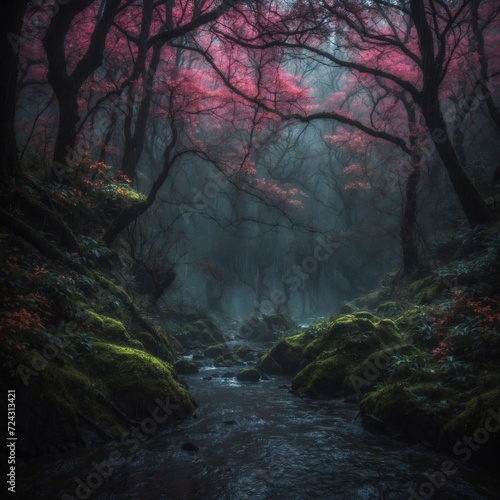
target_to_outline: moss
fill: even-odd
[[[128,342],[130,339],[130,335],[122,322],[107,316],[99,314],[91,310],[86,311],[89,320],[90,326],[95,329],[94,332],[97,337],[107,340],[117,342]]]
[[[183,332],[176,334],[177,340],[186,348],[191,348],[203,346],[208,346],[216,344],[225,343],[227,338],[224,335],[211,319],[208,318],[204,319],[199,319],[191,323],[185,324]]]
[[[425,440],[437,445],[442,428],[456,411],[461,396],[459,392],[435,383],[424,383],[411,386],[400,382],[383,385],[374,391],[364,396],[360,404],[360,410],[363,415],[371,415],[383,422],[386,430],[393,434],[401,435],[412,441],[420,441]]]
[[[227,366],[227,367],[231,366],[235,363],[241,361],[238,355],[234,352],[229,352],[217,357],[214,361],[214,365],[217,366]]]
[[[347,392],[355,392],[358,396],[371,390],[377,385],[384,381],[392,361],[397,357],[403,355],[408,356],[419,352],[412,344],[403,344],[401,345],[395,345],[378,350],[369,355],[366,359],[353,368],[352,372],[344,379],[344,387]]]
[[[402,338],[398,327],[395,322],[391,319],[386,318],[381,320],[376,323],[376,332],[383,342],[387,344],[395,343],[400,342]]]
[[[275,375],[282,375],[282,368],[270,353],[265,353],[258,361],[255,367],[263,373]]]
[[[299,334],[285,338],[276,344],[271,350],[258,360],[256,367],[266,373],[274,374],[295,375],[300,369],[303,350],[310,338],[305,334]]]
[[[343,393],[344,385],[344,381],[348,367],[348,362],[345,356],[335,355],[324,359],[318,360],[308,365],[296,375],[292,382],[292,390],[303,392],[307,395],[314,398],[337,397]]]
[[[354,313],[352,313],[356,318],[360,318],[367,319],[373,322],[374,321],[376,321],[377,317],[372,313],[368,311],[359,311]]]
[[[182,348],[179,342],[174,338],[166,336],[162,338],[156,339],[148,332],[144,330],[138,330],[133,333],[133,340],[129,342],[129,347],[135,347],[133,342],[140,342],[144,350],[153,355],[167,362],[172,363],[175,361],[175,356]]]
[[[381,303],[386,302],[390,298],[387,290],[382,287],[375,290],[366,295],[355,300],[354,303],[357,307],[364,307],[372,310],[377,308]]]
[[[440,437],[440,448],[447,451],[452,451],[457,455],[488,466],[500,463],[500,433],[491,429],[496,429],[500,423],[500,388],[497,387],[487,392],[470,399],[462,410],[450,421],[443,427]],[[466,437],[472,440],[472,446],[464,444]]]
[[[423,293],[420,299],[419,304],[429,304],[434,301],[439,300],[443,291],[448,287],[444,282],[437,282],[426,288]]]
[[[350,302],[343,304],[339,309],[339,313],[342,314],[350,314],[356,311],[356,306],[351,302]]]
[[[187,360],[181,359],[183,360],[179,360],[174,363],[173,367],[178,374],[191,374],[198,373],[198,370],[199,371],[197,366],[194,362]]]
[[[270,314],[272,315],[254,316],[243,323],[239,329],[239,333],[240,337],[258,342],[268,342],[275,341],[278,337],[279,334],[292,331],[297,327],[288,315],[280,314]]]
[[[392,344],[401,340],[397,327],[392,320],[381,320],[370,313],[362,312],[335,318],[329,322],[326,329],[304,347],[300,361],[301,370],[296,376],[292,383],[293,389],[314,397],[337,397],[353,390],[353,383],[349,380],[363,361],[373,353],[387,348],[387,344]]]
[[[495,388],[500,387],[500,373],[487,373],[489,374],[485,374],[480,378],[479,382],[479,386],[482,391],[487,391]]]
[[[312,325],[303,333],[284,338],[258,361],[257,368],[266,373],[296,375],[293,385],[295,390],[317,397],[336,396],[347,387],[344,380],[354,369],[357,365],[373,352],[401,340],[397,325],[391,320],[378,318],[368,311],[329,318]]]
[[[416,296],[425,289],[431,285],[434,281],[435,277],[433,275],[429,275],[425,277],[415,281],[408,286],[408,290],[414,297]]]
[[[243,359],[249,355],[254,353],[255,349],[247,345],[242,345],[237,348],[235,352],[241,359]]]
[[[237,379],[241,381],[251,381],[255,382],[260,380],[260,373],[257,369],[253,368],[247,368],[249,369],[244,369],[240,371],[237,375]]]
[[[186,417],[195,405],[191,397],[184,387],[178,382],[172,368],[159,359],[141,351],[131,348],[102,343],[94,345],[94,351],[90,359],[86,360],[85,366],[92,375],[101,379],[106,386],[109,394],[123,410],[127,414],[137,419],[148,417],[157,405],[156,401],[157,397],[162,400],[169,399],[171,403],[179,406],[173,413],[179,417]]]
[[[204,352],[204,356],[207,358],[215,358],[221,355],[225,352],[226,348],[226,344],[216,344],[205,349]]]

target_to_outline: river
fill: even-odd
[[[35,460],[20,468],[17,475],[19,494],[16,498],[37,499],[173,499],[177,500],[198,499],[258,500],[263,499],[378,499],[382,500],[428,498],[452,500],[500,498],[500,480],[497,474],[432,451],[420,444],[410,445],[403,441],[369,433],[361,425],[356,405],[337,401],[315,401],[294,396],[284,387],[290,385],[290,378],[274,377],[257,383],[243,382],[221,376],[229,370],[205,366],[196,374],[183,376],[199,406],[194,415],[175,428],[156,432],[147,440],[133,447],[108,444],[97,448],[73,450],[64,454]],[[95,469],[118,452],[121,457],[112,468]],[[188,442],[195,444],[199,451],[186,451],[181,446]]]

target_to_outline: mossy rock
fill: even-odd
[[[352,302],[350,302],[343,304],[339,309],[339,313],[342,314],[351,314],[355,312],[357,308],[356,307]]]
[[[269,315],[264,315],[260,317],[254,316],[248,319],[239,329],[239,336],[243,338],[259,342],[271,342],[276,340],[280,334],[293,331],[296,327],[295,323],[291,319],[288,315],[282,314],[273,314]]]
[[[489,467],[497,467],[500,463],[500,434],[498,430],[500,425],[500,388],[496,387],[482,394],[472,398],[467,402],[464,409],[460,412],[444,426],[441,432],[439,445],[442,450],[452,451],[463,460],[471,460]],[[470,439],[470,445],[465,442],[466,438]]]
[[[415,281],[408,286],[408,290],[413,296],[415,299],[418,294],[423,292],[427,288],[432,285],[436,277],[432,274],[425,277]]]
[[[279,342],[267,353],[262,356],[258,361],[256,367],[264,373],[272,374],[295,375],[301,368],[302,355],[305,347],[312,337],[304,333],[288,337]]]
[[[440,301],[443,291],[447,289],[448,285],[444,282],[438,281],[427,287],[423,292],[419,302],[421,304],[429,304],[435,301]]]
[[[158,339],[152,336],[152,334],[144,330],[133,332],[133,339],[127,344],[134,348],[133,341],[140,342],[146,352],[169,363],[174,363],[176,354],[182,349],[181,344],[174,338],[165,335],[163,338]]]
[[[99,314],[91,310],[86,310],[88,321],[93,332],[97,338],[116,343],[125,343],[129,341],[131,337],[126,328],[122,322],[113,318]]]
[[[255,349],[247,345],[243,345],[238,347],[235,351],[236,354],[242,359],[243,359],[250,354],[254,354]]]
[[[259,381],[261,376],[259,371],[257,369],[253,368],[248,368],[240,371],[237,375],[237,379],[241,381],[248,381],[255,382]]]
[[[173,366],[173,367],[177,374],[191,374],[198,373],[199,370],[197,365],[193,362],[188,360],[182,359],[177,361],[176,361]]]
[[[155,410],[168,418],[158,421],[158,426],[167,425],[188,416],[196,406],[193,399],[177,380],[174,371],[161,361],[139,350],[117,345],[95,342],[91,353],[78,365],[60,358],[47,362],[36,376],[31,376],[28,385],[20,384],[16,394],[19,412],[18,427],[29,447],[25,449],[20,442],[19,456],[43,455],[55,450],[62,451],[72,447],[110,439],[118,439],[130,430],[131,426],[153,416]],[[23,363],[30,367],[29,356]],[[166,415],[162,407],[171,415]]]
[[[344,386],[346,391],[355,393],[359,396],[374,389],[372,388],[384,381],[392,361],[397,357],[402,355],[407,356],[418,353],[418,349],[411,344],[395,344],[395,345],[378,350],[369,355],[365,360],[358,364],[346,378],[344,382]]]
[[[282,368],[272,356],[268,353],[258,359],[256,367],[263,373],[275,375],[282,375]]]
[[[389,291],[383,287],[374,290],[368,294],[357,299],[353,301],[354,306],[359,308],[362,307],[373,310],[377,308],[381,304],[388,301],[390,297]]]
[[[224,344],[217,344],[206,348],[203,353],[206,358],[215,358],[222,355],[226,350],[226,345]]]
[[[85,361],[85,366],[93,377],[97,376],[106,385],[108,394],[125,413],[135,419],[140,419],[148,417],[157,405],[156,399],[160,398],[163,402],[167,397],[171,404],[179,406],[173,413],[180,418],[186,417],[195,407],[194,400],[182,385],[177,381],[175,373],[172,368],[159,359],[136,349],[102,343],[94,345],[94,353]]]
[[[292,382],[292,390],[302,392],[310,397],[317,398],[339,397],[343,394],[344,388],[344,381],[348,367],[348,363],[345,357],[338,355],[334,355],[324,359],[318,360],[308,365],[296,375]]]
[[[360,404],[360,410],[363,415],[372,415],[383,422],[388,433],[402,436],[413,442],[426,441],[436,444],[438,440],[440,431],[450,412],[449,408],[444,409],[442,414],[436,411],[436,406],[428,402],[428,397],[430,393],[437,400],[444,399],[451,394],[445,389],[433,388],[426,384],[412,387],[402,383],[394,383],[388,385],[384,385],[363,397]]]
[[[266,373],[296,375],[292,385],[292,389],[312,397],[338,397],[347,390],[352,391],[352,386],[345,382],[346,378],[351,375],[357,366],[371,354],[401,341],[401,336],[393,320],[381,319],[368,312],[361,312],[335,317],[311,326],[303,333],[283,339],[258,361],[257,368]]]
[[[214,365],[222,367],[225,366],[229,367],[236,363],[241,361],[241,360],[238,355],[234,352],[229,352],[217,357],[214,361]]]
[[[184,324],[184,330],[181,334],[176,334],[176,339],[186,348],[192,348],[204,346],[208,346],[223,343],[227,340],[225,336],[210,318],[199,319],[191,323]]]

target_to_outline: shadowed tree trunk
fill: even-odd
[[[2,3],[3,11],[0,22],[1,28],[0,36],[1,58],[1,67],[0,90],[1,102],[0,113],[1,117],[0,124],[0,135],[4,143],[1,153],[0,164],[0,175],[4,182],[8,182],[19,169],[19,162],[14,125],[18,71],[18,52],[23,18],[28,2],[27,0],[7,0]]]
[[[58,12],[54,15],[43,39],[43,44],[48,60],[48,69],[47,78],[59,103],[59,114],[58,129],[53,157],[56,164],[66,165],[68,156],[72,156],[76,143],[77,127],[79,122],[78,99],[79,90],[86,79],[101,65],[104,52],[106,37],[118,10],[120,0],[108,0],[105,4],[96,23],[88,48],[84,55],[76,65],[72,73],[68,73],[68,63],[64,49],[66,36],[75,17],[91,5],[94,0],[80,0],[59,5]]]

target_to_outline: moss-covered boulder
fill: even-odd
[[[283,339],[259,359],[256,368],[265,373],[291,375],[295,375],[292,385],[293,390],[301,392],[313,397],[337,397],[348,392],[354,392],[353,384],[346,380],[368,356],[402,342],[396,323],[388,319],[381,319],[366,311],[362,311],[357,313],[339,316],[311,325],[305,332]]]
[[[130,341],[131,337],[123,323],[123,322],[105,315],[99,314],[91,310],[87,310],[87,321],[89,325],[89,328],[96,337],[115,343],[125,343]]]
[[[117,401],[117,405],[123,408],[126,413],[131,415],[135,418],[145,418],[156,408],[156,398],[168,398],[170,402],[178,407],[173,413],[180,418],[186,417],[195,406],[194,400],[181,384],[177,380],[174,372],[168,365],[159,359],[137,350],[109,344],[96,344],[91,358],[86,361],[85,365],[92,377],[98,377],[108,388],[110,396]]]
[[[140,350],[106,343],[94,342],[92,351],[77,364],[61,358],[44,363],[35,374],[26,371],[28,384],[20,383],[15,393],[19,411],[19,433],[24,436],[23,443],[19,443],[19,456],[42,455],[102,440],[118,439],[128,433],[132,426],[140,426],[146,419],[150,429],[168,425],[188,416],[197,405],[188,392],[177,380],[173,369],[162,361]],[[32,366],[28,356],[25,361],[25,366]],[[24,442],[30,444],[26,449]]]
[[[250,318],[242,325],[240,327],[238,332],[240,337],[246,339],[258,342],[271,342],[276,340],[280,334],[293,331],[296,327],[295,323],[291,319],[288,315],[282,314],[270,314],[272,315],[254,316]]]
[[[389,369],[394,362],[401,356],[413,356],[419,352],[417,348],[411,344],[394,344],[394,345],[375,351],[355,367],[350,374],[345,378],[344,383],[346,391],[355,393],[358,397],[367,392],[371,391],[377,385],[385,381]]]
[[[360,404],[360,410],[363,415],[371,415],[383,422],[385,430],[391,434],[403,436],[411,441],[426,441],[437,445],[441,431],[446,422],[450,419],[460,404],[462,396],[459,392],[437,383],[424,383],[412,385],[399,382],[382,385],[372,392],[365,395]]]
[[[500,390],[498,386],[490,390],[470,399],[459,412],[455,412],[453,418],[444,425],[441,431],[439,445],[443,450],[451,451],[462,460],[472,460],[487,466],[500,463]]]
[[[312,338],[309,334],[304,333],[284,338],[280,341],[268,352],[263,355],[258,361],[256,367],[264,373],[273,374],[294,375],[300,370],[303,351]]]
[[[177,374],[191,374],[198,373],[199,370],[197,365],[193,362],[188,360],[182,359],[180,360],[179,360],[174,363],[173,367]]]
[[[326,331],[311,342],[304,349],[301,362],[305,367],[297,374],[292,383],[292,389],[306,394],[312,397],[337,397],[353,392],[352,378],[359,364],[372,354],[397,344],[401,339],[397,327],[391,320],[378,318],[365,311],[354,315],[345,315],[331,322]]]
[[[261,376],[259,371],[257,369],[253,368],[248,368],[240,371],[237,375],[237,379],[241,381],[249,381],[254,382],[259,381]]]
[[[221,355],[226,351],[226,345],[224,344],[217,344],[206,348],[203,353],[206,359],[207,358],[216,358]]]
[[[201,319],[185,324],[182,332],[177,333],[176,336],[177,340],[186,348],[191,348],[207,346],[224,343],[228,340],[215,323],[209,318],[204,319]]]
[[[243,364],[242,360],[240,358],[237,354],[236,352],[227,352],[216,358],[215,358],[214,362],[214,366],[224,367],[229,367],[239,363]]]

